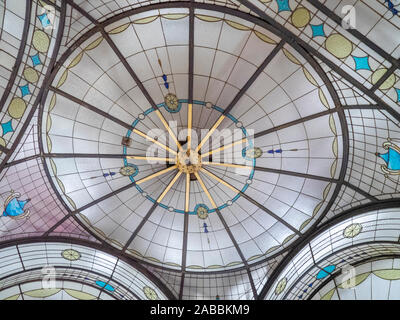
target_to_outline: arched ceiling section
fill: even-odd
[[[271,285],[264,299],[307,299],[329,274],[343,269],[363,259],[380,256],[397,254],[399,250],[398,239],[400,234],[398,226],[399,214],[398,208],[387,208],[358,214],[334,224],[330,223],[322,232],[309,239],[297,253],[289,259],[288,263],[275,279]]]
[[[114,300],[115,298],[98,288],[69,280],[56,280],[54,288],[43,288],[43,283],[40,281],[31,280],[30,282],[16,285],[0,291],[0,299],[3,300]]]
[[[0,270],[1,285],[0,296],[6,298],[13,296],[19,292],[30,295],[26,291],[36,290],[36,295],[51,295],[57,293],[50,290],[71,289],[81,288],[82,293],[94,295],[99,299],[122,299],[131,300],[166,299],[167,297],[147,276],[123,260],[97,249],[79,244],[56,242],[42,242],[22,243],[3,247],[0,251],[0,255],[2,262]],[[63,284],[64,280],[68,282],[75,282],[75,286]],[[50,291],[38,292],[39,287]],[[45,285],[42,279],[46,280]]]

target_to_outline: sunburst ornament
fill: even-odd
[[[360,234],[360,233],[362,230],[362,225],[358,223],[354,223],[346,227],[343,232],[343,236],[346,238],[353,238]]]
[[[81,255],[79,252],[73,249],[64,249],[61,254],[64,259],[71,261],[75,261],[80,259]]]
[[[208,207],[206,205],[202,204],[198,204],[197,206],[196,204],[195,211],[196,213],[199,218],[204,220],[205,219],[208,217]]]
[[[282,293],[286,287],[287,283],[287,279],[286,278],[282,278],[277,284],[275,290],[275,294],[278,295]]]
[[[146,297],[150,300],[158,300],[158,296],[154,289],[151,288],[147,286],[146,285],[143,289],[143,291]]]
[[[169,93],[165,96],[164,101],[166,106],[169,112],[175,112],[179,111],[179,103],[178,99],[176,95],[171,93]]]

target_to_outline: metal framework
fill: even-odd
[[[29,120],[39,107],[42,112],[48,89],[130,130],[132,126],[69,94],[51,85],[52,81],[63,63],[76,47],[95,33],[100,32],[124,66],[151,105],[179,148],[180,144],[171,132],[153,100],[131,67],[105,30],[106,26],[125,17],[152,9],[173,8],[189,8],[189,106],[193,101],[194,36],[194,12],[196,8],[221,12],[242,18],[268,29],[282,39],[228,106],[221,117],[228,114],[286,42],[297,50],[312,65],[324,82],[333,99],[335,107],[331,109],[306,117],[257,133],[255,138],[332,113],[337,113],[341,124],[343,140],[343,161],[338,179],[317,176],[289,171],[256,167],[255,170],[289,175],[330,182],[336,185],[330,201],[314,226],[285,249],[274,255],[251,265],[253,267],[286,251],[290,251],[273,272],[262,291],[258,295],[251,275],[250,268],[220,211],[216,210],[217,214],[225,228],[245,266],[234,270],[246,269],[249,278],[254,297],[262,299],[280,272],[290,260],[308,241],[331,225],[348,217],[357,215],[373,208],[400,207],[400,200],[381,201],[344,180],[348,161],[349,148],[347,126],[343,109],[383,109],[400,122],[400,115],[374,93],[400,65],[398,61],[356,30],[348,31],[354,36],[390,62],[392,66],[371,89],[366,89],[363,85],[321,54],[315,49],[276,22],[259,8],[247,0],[238,0],[238,2],[259,16],[259,17],[226,7],[202,3],[177,1],[150,5],[126,11],[112,17],[101,23],[95,19],[72,0],[65,0],[56,9],[60,11],[60,23],[55,43],[55,47],[44,82],[29,114]],[[336,92],[328,78],[314,57],[319,59],[351,84],[376,102],[376,105],[366,105],[342,106]],[[58,61],[56,60],[64,29],[67,4],[76,10],[93,23],[94,27],[78,39],[75,44],[69,47]],[[125,252],[137,234],[156,208],[157,203],[155,203],[126,243],[122,251],[117,250],[94,234],[77,218],[78,223],[90,234],[96,237],[101,243],[101,250],[107,250],[113,255],[124,259],[136,268],[146,271],[150,279],[155,282],[171,298],[176,298],[156,276],[143,267],[147,262],[133,258]],[[344,212],[327,223],[317,226],[330,209],[340,190],[344,184],[371,200],[371,204]],[[29,123],[28,119],[24,124],[11,148],[0,148],[7,155],[0,165],[0,171],[13,165],[39,157],[44,160],[52,157],[123,158],[127,155],[87,154],[44,154],[40,129],[39,132],[39,143],[41,154],[18,160],[8,162],[22,138]],[[62,200],[60,195],[56,193],[61,202],[69,213],[48,230],[42,237],[22,240],[26,242],[61,240],[50,235],[61,224],[77,213],[135,185],[129,184],[74,211],[70,210]],[[180,299],[183,293],[185,273],[193,273],[186,270],[186,258],[188,231],[188,215],[185,215],[183,238]],[[21,61],[29,29],[29,19],[26,19],[21,45],[13,73],[14,79]],[[317,0],[307,0],[311,4],[336,22],[342,19]],[[299,232],[253,199],[242,193],[243,197],[279,220],[298,234]],[[3,105],[13,83],[11,77],[2,98]],[[46,164],[45,172],[52,187],[55,188]],[[27,17],[30,16],[31,1],[27,1]],[[151,265],[155,268],[165,269],[174,272],[178,271],[164,267]],[[213,203],[212,197],[205,188],[204,191]],[[67,238],[69,242],[82,242],[74,239]],[[140,132],[135,132],[143,137],[150,138]],[[38,126],[41,126],[42,120],[40,116]],[[9,242],[0,243],[1,248]],[[222,122],[217,122],[212,128],[216,127]],[[87,245],[93,246],[95,244],[83,242]],[[225,271],[208,273],[220,273]],[[44,0],[45,3],[53,4]]]
[[[329,275],[326,280],[325,280],[318,286],[315,289],[309,296],[306,300],[312,300],[312,299],[315,295],[317,293],[328,283],[332,280],[335,282],[335,286],[338,287],[335,280],[336,277],[341,274],[341,270],[337,270]],[[400,255],[396,254],[392,254],[394,255],[385,255],[373,257],[369,257],[365,259],[358,261],[351,266],[355,267],[370,262],[385,259],[396,259],[400,258]],[[392,244],[399,245],[398,243],[388,242],[373,242],[371,243],[364,243],[367,244]],[[353,247],[348,247],[344,249],[346,250]],[[337,252],[341,252],[345,250],[341,250]],[[339,295],[339,299],[340,301],[340,297]],[[353,246],[356,247],[358,246]]]

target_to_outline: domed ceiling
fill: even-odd
[[[49,155],[46,162],[55,185],[63,200],[82,222],[110,244],[140,258],[182,269],[182,260],[186,260],[186,269],[226,269],[257,261],[278,252],[313,225],[333,192],[329,178],[337,178],[341,162],[342,137],[339,120],[327,87],[304,57],[271,32],[237,17],[206,10],[194,10],[192,99],[188,99],[189,77],[189,9],[165,9],[129,16],[105,26],[106,33],[94,33],[69,55],[61,58],[62,64],[55,76],[45,105],[41,131],[44,152]],[[289,176],[291,171],[325,177],[322,181]],[[187,251],[182,259],[183,236],[186,227]],[[283,175],[273,169],[289,171]],[[289,126],[284,125],[295,121],[299,123]]]
[[[346,241],[382,229],[378,223],[366,227],[369,218],[353,224],[350,229],[340,221],[364,214],[377,216],[385,208],[397,215],[400,165],[399,123],[400,77],[399,70],[400,40],[389,35],[400,28],[395,6],[381,1],[358,1],[354,6],[357,28],[352,30],[341,24],[345,2],[333,4],[316,0],[224,1],[218,2],[174,1],[155,3],[108,2],[31,0],[25,4],[6,1],[0,4],[0,84],[1,166],[0,195],[4,208],[0,223],[0,247],[21,246],[30,242],[45,247],[52,241],[97,248],[101,245],[108,254],[143,272],[151,284],[140,285],[132,295],[136,299],[155,297],[142,287],[158,290],[157,298],[199,299],[303,299],[317,297],[319,293],[300,293],[302,285],[320,270],[334,279],[334,271],[325,266],[345,267],[349,261],[329,263],[332,254],[349,255],[348,246],[364,249],[366,255],[377,258],[362,242],[335,246],[336,242]],[[65,278],[48,297],[32,284],[24,288],[21,283],[10,285],[1,297],[54,298],[73,297],[100,298],[97,281],[115,288],[113,271],[108,278],[87,281]],[[396,247],[394,239],[400,231],[391,227],[386,240],[372,239],[367,245]],[[330,229],[330,249],[312,245]],[[121,297],[108,292],[104,299]]]

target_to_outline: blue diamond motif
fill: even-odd
[[[7,121],[9,122],[3,123],[1,125],[3,132],[3,136],[9,132],[13,132],[15,130],[12,127],[12,122],[11,120]]]
[[[324,32],[324,25],[322,24],[318,25],[311,25],[312,30],[313,34],[312,37],[316,37],[321,36],[325,37],[326,36]]]
[[[397,93],[397,102],[400,102],[400,89],[396,88],[395,89]]]
[[[289,0],[276,0],[278,5],[278,12],[287,11],[291,11],[289,4]]]
[[[41,64],[41,60],[40,59],[39,54],[34,54],[36,55],[31,56],[31,61],[32,59],[33,66],[36,66]]]
[[[38,17],[40,21],[42,24],[43,28],[45,28],[52,25],[51,24],[51,23],[49,19],[48,18],[47,14],[46,13],[44,14],[38,16]]]
[[[28,84],[27,84],[23,86],[21,86],[19,87],[21,91],[22,97],[27,96],[25,95],[29,95],[31,94]]]
[[[371,70],[370,66],[369,65],[369,58],[368,56],[364,57],[354,57],[353,55],[353,58],[355,62],[356,66],[355,67],[356,71],[361,70]]]

